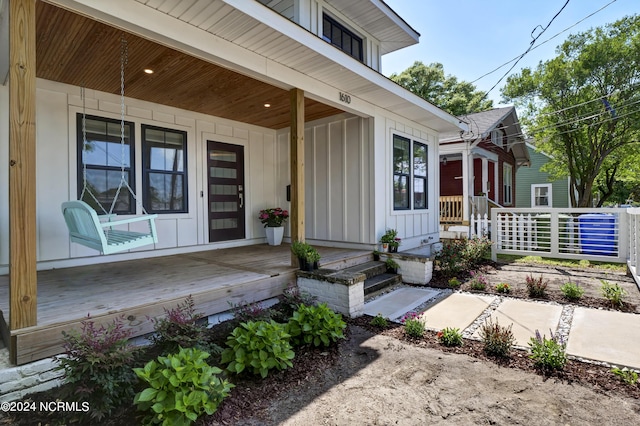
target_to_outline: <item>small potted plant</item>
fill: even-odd
[[[313,247],[309,246],[308,250],[306,252],[304,257],[305,263],[305,271],[312,271],[318,268],[318,263],[321,257],[317,250]]]
[[[394,244],[396,248],[399,243],[395,245],[396,241],[397,233],[396,229],[387,229],[380,239],[380,244],[381,242],[383,252],[389,252]]]
[[[278,207],[274,208],[269,208],[260,211],[258,218],[264,226],[266,233],[267,241],[269,245],[279,245],[281,244],[284,232],[284,224],[289,216],[288,211]]]
[[[379,261],[380,259],[380,252],[378,250],[374,250],[373,253],[373,260],[375,261]]]
[[[393,241],[394,242],[389,243],[389,251],[392,253],[396,253],[401,242],[401,240],[399,237],[395,237]]]
[[[310,271],[317,269],[320,256],[316,249],[307,243],[298,241],[294,241],[291,246],[291,250],[293,254],[297,257],[299,262],[299,266],[301,270]]]

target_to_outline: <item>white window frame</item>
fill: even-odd
[[[512,165],[503,162],[503,203],[506,207],[513,204],[513,169]]]
[[[503,146],[504,132],[500,129],[496,129],[491,132],[491,140],[493,144],[497,146],[502,148]]]
[[[546,184],[531,184],[531,207],[546,207],[550,208],[553,207],[552,198],[552,183]],[[535,190],[539,188],[547,188],[547,193],[548,205],[541,205],[537,204],[536,199],[537,199]]]

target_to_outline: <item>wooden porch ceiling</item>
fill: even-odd
[[[290,124],[290,110],[289,91],[185,54],[154,42],[38,0],[36,11],[37,77],[114,94],[120,94],[120,73],[121,37],[126,38],[128,49],[128,60],[125,71],[125,96],[274,129],[287,128]],[[305,98],[305,122],[341,113],[339,109]],[[143,71],[148,68],[155,72],[149,75]],[[264,103],[269,103],[272,107],[266,108]]]

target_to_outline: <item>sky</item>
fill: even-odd
[[[571,34],[581,33],[617,20],[623,17],[640,13],[640,0],[571,0],[553,22],[549,23],[565,4],[567,0],[383,0],[420,35],[420,43],[383,56],[382,71],[385,76],[404,71],[416,61],[421,61],[426,64],[437,62],[443,64],[445,74],[457,77],[459,81],[474,82],[478,90],[489,91],[509,69],[515,61],[480,79],[485,74],[523,54],[530,45],[532,38],[539,35],[543,27],[548,26],[534,44],[534,48],[523,57],[509,74],[515,73],[526,67],[535,68],[540,61],[544,62],[555,57],[555,49]],[[506,80],[506,76],[488,95],[494,102],[494,107],[502,106],[500,90]]]

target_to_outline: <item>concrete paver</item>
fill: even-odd
[[[441,291],[437,289],[409,287],[403,287],[397,289],[374,300],[365,304],[364,309],[364,313],[368,315],[375,316],[379,314],[386,318],[393,320],[398,318],[422,304],[439,295]]]
[[[427,328],[439,331],[447,327],[456,328],[462,331],[466,328],[491,304],[495,297],[483,295],[453,293],[425,311],[421,318]]]
[[[497,322],[502,326],[507,326],[512,324],[512,331],[516,341],[515,345],[527,347],[531,337],[535,337],[535,331],[538,329],[541,335],[550,336],[549,329],[555,333],[559,323],[562,310],[562,306],[514,299],[505,299],[491,315],[490,317],[493,322]],[[475,337],[479,337],[480,327],[474,334]]]
[[[633,368],[640,368],[640,315],[629,313],[592,309],[577,307],[574,311],[572,324],[567,345],[567,354],[593,360],[605,361],[610,363]]]

